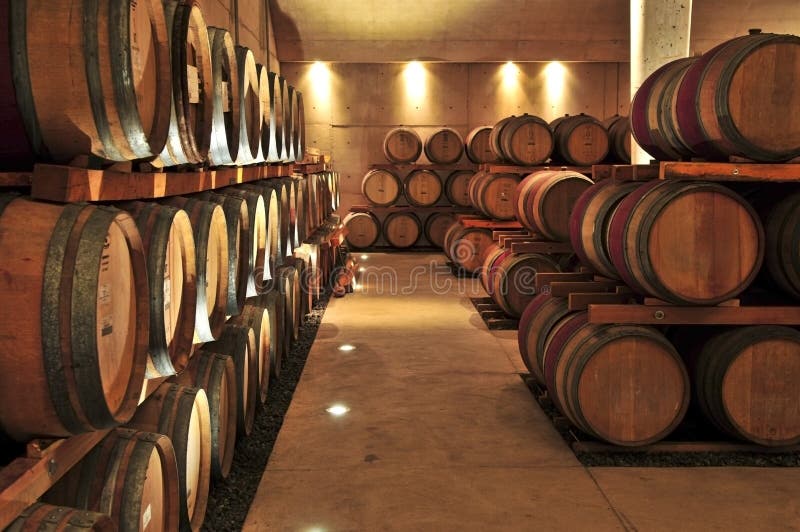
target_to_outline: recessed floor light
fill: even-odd
[[[354,350],[357,348],[353,345],[349,344],[343,344],[338,347],[338,350],[346,352],[349,352]]]
[[[326,412],[334,416],[339,417],[345,414],[351,410],[347,407],[340,404],[336,404],[326,409]]]
[[[368,255],[364,254],[363,254],[360,256],[361,260],[366,260],[368,259]]]

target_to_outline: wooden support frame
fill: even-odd
[[[604,324],[616,323],[622,324],[677,325],[753,325],[766,324],[791,326],[800,324],[800,307],[776,306],[738,306],[684,307],[665,305],[613,304],[601,304],[594,302],[588,305],[589,323]]]
[[[773,164],[732,162],[728,163],[722,162],[660,162],[659,179],[699,180],[745,182],[751,181],[764,182],[795,182],[800,181],[800,164]]]
[[[552,170],[555,171],[571,171],[587,175],[591,175],[592,171],[592,167],[586,167],[562,165],[555,164],[549,165],[521,166],[511,164],[495,163],[485,163],[478,166],[479,170],[491,173],[505,173],[528,174],[540,171]]]
[[[376,169],[402,172],[403,173],[409,173],[416,170],[427,170],[456,171],[460,170],[477,171],[477,165],[470,163],[458,163],[445,165],[441,164],[423,164],[409,163],[405,164],[393,163],[374,163],[369,165],[369,169],[373,170]]]

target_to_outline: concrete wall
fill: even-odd
[[[253,52],[257,62],[266,65],[271,71],[280,72],[280,64],[277,58],[276,44],[269,7],[267,0],[198,0],[207,25],[225,28],[230,32],[237,44],[250,48]]]
[[[493,124],[509,114],[535,114],[549,121],[564,114],[587,113],[602,119],[615,113],[626,114],[629,106],[629,63],[564,63],[563,84],[555,83],[559,76],[547,76],[547,63],[520,63],[516,74],[503,75],[503,63],[424,63],[424,94],[413,94],[420,84],[408,87],[403,63],[334,63],[327,65],[327,72],[309,63],[282,63],[282,73],[303,92],[307,130],[307,145],[332,153],[334,166],[341,174],[343,195],[340,212],[346,212],[352,204],[364,204],[360,191],[361,180],[371,163],[386,162],[381,148],[385,132],[399,125],[413,126],[423,138],[445,124],[465,136],[474,127]],[[426,162],[424,154],[419,162]]]

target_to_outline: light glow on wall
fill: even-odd
[[[563,64],[557,61],[552,61],[546,66],[544,71],[545,75],[545,84],[548,103],[552,106],[557,105],[562,102],[564,95],[566,76],[566,69]]]
[[[327,64],[323,62],[318,61],[313,64],[309,72],[312,90],[315,101],[322,102],[328,102],[331,95],[331,75],[330,70]]]
[[[502,82],[505,88],[510,88],[516,86],[519,82],[520,68],[512,62],[510,61],[503,65],[501,69],[502,77]]]
[[[411,104],[418,104],[422,102],[426,95],[427,72],[424,66],[419,61],[411,61],[406,66],[403,73],[407,98]]]

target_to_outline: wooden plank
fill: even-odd
[[[604,293],[613,292],[619,284],[611,282],[584,281],[568,282],[554,282],[550,284],[550,294],[555,297],[566,297],[573,293]]]
[[[539,171],[547,170],[564,171],[571,171],[587,175],[591,175],[592,171],[591,167],[566,166],[554,165],[520,166],[507,164],[486,163],[479,166],[479,169],[485,171],[492,173],[505,173],[528,174]]]
[[[523,243],[532,241],[528,235],[508,236],[499,237],[498,243],[502,248],[510,249],[513,243]]]
[[[748,181],[787,182],[800,181],[800,165],[794,164],[773,164],[706,162],[660,162],[659,179],[711,180],[716,181]]]
[[[769,447],[737,442],[711,441],[698,441],[676,442],[663,441],[644,446],[634,447],[619,446],[597,441],[577,441],[570,444],[574,452],[593,453],[628,453],[632,452],[649,454],[664,453],[707,453],[711,452],[718,453],[750,452],[757,453],[795,453],[800,451],[800,446],[780,447]]]
[[[477,165],[467,163],[447,165],[435,164],[404,164],[382,163],[374,163],[369,165],[369,169],[379,169],[403,172],[409,172],[416,170],[438,170],[449,171],[464,170],[477,171]]]
[[[103,430],[74,436],[55,442],[45,449],[40,450],[37,457],[18,458],[0,471],[0,529],[4,529],[26,508],[33,503],[106,436],[109,431]]]
[[[657,298],[649,297],[643,297],[642,304],[646,306],[675,306],[670,303],[666,301]],[[722,307],[740,307],[740,299],[730,299],[713,306]]]
[[[611,169],[612,178],[619,181],[647,181],[659,178],[659,173],[660,169],[658,165],[643,165],[613,165]]]
[[[536,273],[535,286],[537,292],[542,291],[545,286],[549,286],[555,282],[575,282],[590,281],[593,277],[591,273],[567,272],[559,272],[555,273]]]
[[[0,172],[0,187],[26,187],[31,185],[32,181],[32,172]]]
[[[624,303],[630,300],[631,296],[627,294],[607,293],[570,293],[568,296],[568,305],[570,311],[579,311],[586,310],[590,305],[597,306]]]
[[[460,206],[446,205],[437,205],[426,207],[420,207],[405,205],[394,205],[386,207],[382,207],[369,205],[359,205],[350,207],[351,212],[371,212],[382,213],[405,212],[412,212],[421,214],[442,212],[447,213],[469,215],[476,216],[474,209]]]
[[[609,304],[605,305],[591,304],[589,309],[589,323],[609,323],[670,325],[746,325],[755,324],[800,325],[800,307],[777,306],[773,307],[756,306],[750,307],[688,307]]]
[[[612,174],[612,165],[608,164],[598,164],[592,166],[592,172],[591,174],[592,180],[596,182],[600,180],[607,179],[611,178]]]
[[[324,164],[320,163],[293,163],[293,171],[299,173],[306,175],[312,174],[319,173],[325,170]]]
[[[498,229],[521,229],[522,227],[520,223],[516,221],[498,221],[486,219],[462,218],[461,220],[463,225],[467,227],[484,228],[493,230]]]
[[[511,249],[513,253],[523,253],[564,254],[572,253],[573,249],[570,243],[560,242],[533,242],[513,243]]]
[[[505,237],[528,236],[528,232],[525,230],[496,230],[492,232],[492,239],[498,241]]]

